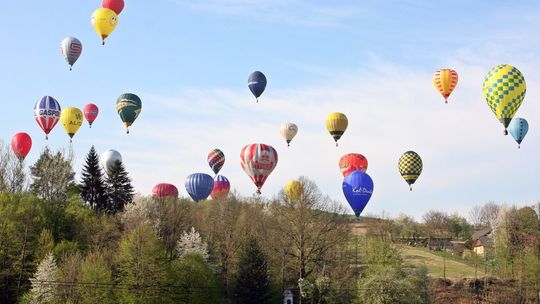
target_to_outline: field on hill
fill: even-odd
[[[399,249],[401,249],[403,260],[408,264],[417,266],[424,265],[427,267],[429,275],[433,277],[444,277],[444,261],[443,257],[431,253],[427,250],[428,249],[408,246],[404,246]],[[475,278],[475,267],[447,258],[446,261],[446,277],[454,279],[467,278]],[[484,275],[482,270],[479,266],[478,272],[478,276]],[[448,253],[449,257],[450,253]]]

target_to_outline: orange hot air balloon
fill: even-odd
[[[368,162],[366,158],[362,154],[354,153],[350,153],[341,157],[339,164],[340,169],[344,177],[355,171],[359,171],[366,172],[368,166]]]
[[[457,72],[451,69],[442,69],[434,73],[433,78],[433,83],[435,87],[441,94],[445,99],[446,104],[450,95],[457,85],[458,81],[458,76]]]

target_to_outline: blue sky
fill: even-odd
[[[34,143],[26,164],[32,164],[46,144],[55,149],[69,147],[68,138],[60,125],[55,126],[48,142],[32,117],[32,109],[39,96],[50,95],[58,99],[62,107],[81,107],[90,102],[96,103],[102,112],[90,130],[85,124],[74,137],[75,168],[78,173],[91,144],[100,152],[110,149],[121,151],[137,191],[148,195],[156,182],[172,182],[186,196],[183,184],[186,176],[194,172],[212,172],[206,163],[206,154],[216,146],[225,152],[227,159],[222,172],[242,195],[252,195],[254,187],[239,165],[238,153],[244,145],[256,142],[269,143],[278,150],[280,162],[262,190],[266,197],[275,196],[286,181],[304,175],[314,180],[325,194],[346,205],[341,189],[342,178],[337,165],[340,155],[351,152],[363,153],[370,162],[368,172],[374,180],[375,192],[365,212],[379,214],[384,210],[392,215],[404,212],[420,218],[425,211],[435,209],[466,214],[472,206],[491,200],[521,205],[533,203],[540,199],[539,133],[536,127],[540,111],[540,62],[537,54],[539,48],[540,5],[534,1],[505,2],[501,1],[403,1],[201,0],[127,1],[115,31],[102,47],[90,23],[90,16],[102,1],[33,1],[4,2],[0,30],[4,48],[0,49],[1,79],[5,109],[0,136],[6,143],[18,131],[30,132]],[[499,63],[509,63],[522,70],[527,82],[527,96],[517,115],[529,120],[530,130],[520,151],[509,137],[504,137],[500,126],[481,96],[482,78],[488,70]],[[137,93],[143,99],[143,111],[127,136],[114,109],[115,99],[124,92]],[[424,171],[411,194],[397,171],[396,164],[400,154],[412,148],[424,158]],[[447,106],[432,86],[431,78],[433,71],[446,67],[454,68],[460,75],[458,86]],[[326,113],[340,111],[348,115],[350,124],[337,149],[323,127]],[[83,42],[83,53],[71,73],[59,51],[60,41],[71,34]],[[255,69],[267,74],[269,84],[259,104],[255,103],[247,88],[247,77]],[[288,149],[278,134],[280,123],[294,121],[301,130]]]

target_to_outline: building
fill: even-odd
[[[486,250],[487,248],[492,246],[493,243],[491,238],[492,234],[492,229],[489,227],[476,231],[472,236],[472,240],[473,252],[477,255],[483,256],[486,254]]]

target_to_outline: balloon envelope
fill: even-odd
[[[117,151],[112,149],[110,149],[106,151],[100,156],[100,161],[102,166],[108,176],[110,174],[115,163],[118,161],[122,162],[122,158],[121,154]]]
[[[225,160],[225,156],[223,152],[218,149],[214,149],[208,154],[207,159],[208,163],[211,168],[216,175],[220,171],[224,164]]]
[[[412,151],[408,151],[401,155],[398,162],[398,166],[400,173],[405,181],[409,184],[411,190],[412,190],[412,186],[420,175],[422,171],[423,167],[423,163],[420,157],[416,152]]]
[[[94,104],[90,103],[86,105],[85,105],[83,109],[83,113],[85,118],[88,122],[91,128],[93,122],[94,122],[97,117],[99,113],[99,108]]]
[[[102,2],[102,6],[103,8],[107,8],[114,11],[118,16],[122,11],[124,7],[124,1],[122,0],[103,0]]]
[[[336,143],[336,147],[338,141],[344,133],[348,126],[348,120],[344,113],[335,112],[334,113],[330,113],[326,118],[326,127],[331,136],[333,137]]]
[[[433,83],[435,87],[444,98],[446,103],[450,95],[453,91],[457,85],[458,81],[458,76],[457,72],[451,69],[442,69],[434,73],[433,78]]]
[[[70,138],[72,138],[78,130],[82,124],[83,120],[83,115],[80,109],[72,107],[67,107],[69,108],[64,108],[61,112],[60,120],[64,129]]]
[[[50,132],[58,122],[60,118],[61,109],[60,105],[57,100],[50,96],[44,96],[37,101],[34,108],[34,116],[35,120],[41,128],[45,133],[47,139]]]
[[[70,70],[74,63],[77,61],[80,56],[82,52],[82,44],[77,38],[73,37],[67,37],[61,41],[61,52],[64,58],[68,63],[70,66]]]
[[[155,185],[152,190],[152,195],[157,198],[161,199],[168,198],[177,198],[178,196],[178,189],[173,184],[165,183],[160,183],[156,185]]]
[[[296,135],[298,132],[298,128],[296,124],[289,122],[282,124],[282,125],[280,129],[280,133],[282,136],[286,141],[288,146],[292,140]]]
[[[343,192],[347,200],[354,212],[357,218],[359,216],[366,206],[370,199],[372,195],[374,188],[373,182],[370,176],[363,172],[359,171],[355,171],[345,177],[342,184]]]
[[[344,177],[345,177],[354,171],[359,171],[366,172],[368,166],[368,162],[366,158],[362,154],[354,153],[350,153],[344,155],[340,158],[339,165],[341,171]]]
[[[220,175],[217,175],[214,179],[214,184],[213,189],[210,195],[211,195],[212,199],[217,199],[224,198],[229,194],[230,188],[230,183],[228,179],[224,176]]]
[[[197,202],[201,200],[205,200],[211,193],[214,187],[214,180],[210,175],[202,173],[195,173],[188,176],[185,183],[186,190],[193,200]]]
[[[24,160],[25,158],[28,154],[31,149],[32,145],[32,141],[30,135],[24,132],[21,132],[17,133],[12,137],[11,144],[12,149],[16,157],[20,159],[20,160]]]
[[[102,44],[105,44],[105,39],[113,32],[115,28],[118,23],[118,17],[116,13],[112,10],[107,8],[100,8],[96,10],[92,15],[91,20],[93,27],[98,35],[102,38]]]
[[[248,86],[253,95],[258,99],[264,91],[266,87],[267,83],[267,79],[263,73],[259,71],[256,71],[251,74],[250,75],[248,79]]]
[[[142,102],[140,98],[136,95],[131,93],[126,93],[119,96],[117,100],[115,108],[124,124],[127,130],[129,128],[139,115],[142,109]],[[129,130],[126,132],[129,133]]]
[[[277,164],[278,158],[277,151],[269,145],[263,144],[250,144],[243,148],[240,153],[240,160],[242,168],[251,179],[257,188],[257,193],[259,193],[266,180]]]
[[[527,133],[529,128],[528,121],[523,118],[516,117],[511,121],[508,128],[510,133],[514,139],[518,144],[519,149],[520,145]]]

